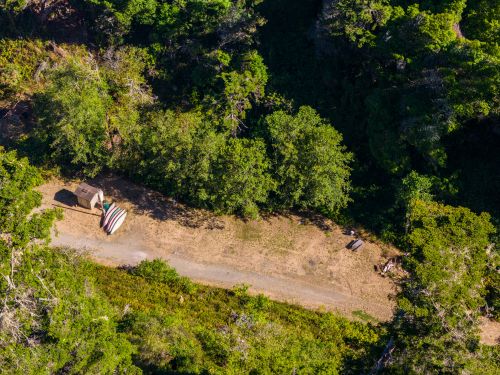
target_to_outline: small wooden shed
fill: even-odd
[[[81,183],[77,188],[74,194],[77,196],[78,204],[85,208],[92,209],[96,206],[95,205],[99,200],[99,194],[103,194],[101,189],[91,186],[85,183]]]

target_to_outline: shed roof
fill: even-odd
[[[88,200],[92,200],[93,197],[101,191],[101,189],[91,186],[85,183],[81,183],[76,189],[74,194],[78,197]]]

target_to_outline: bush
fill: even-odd
[[[158,259],[151,260],[153,261],[145,260],[141,261],[136,267],[131,270],[132,275],[141,276],[147,280],[166,284],[171,287],[182,291],[189,294],[193,294],[196,290],[196,286],[191,282],[189,278],[180,276],[174,268],[168,265],[165,261]]]

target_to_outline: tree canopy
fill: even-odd
[[[499,177],[500,113],[500,0],[426,0],[81,0],[9,0],[0,2],[0,145],[0,217],[1,298],[0,366],[28,373],[137,373],[139,367],[149,372],[210,373],[364,373],[382,370],[391,373],[494,373],[498,365],[498,350],[478,343],[478,315],[499,319],[498,234],[500,219]],[[159,260],[127,270],[99,269],[68,251],[54,251],[46,244],[53,221],[61,215],[57,210],[40,210],[41,196],[33,189],[42,182],[40,170],[71,178],[90,178],[106,172],[122,175],[195,206],[257,220],[261,213],[321,214],[346,225],[359,226],[402,248],[403,272],[397,311],[392,322],[375,327],[357,326],[326,315],[273,306],[264,297],[249,297],[242,288],[228,293],[195,286]],[[181,307],[179,301],[183,293],[193,300]],[[382,360],[370,366],[386,347]],[[158,299],[153,301],[136,284]],[[128,301],[138,311],[128,312]]]
[[[393,368],[400,369],[408,373],[459,373],[465,371],[473,373],[495,373],[495,367],[483,359],[487,354],[483,353],[479,344],[477,322],[480,307],[484,305],[484,293],[483,280],[488,259],[487,248],[490,244],[490,236],[495,230],[487,213],[476,215],[466,208],[446,206],[438,203],[418,200],[413,203],[410,218],[411,229],[408,236],[409,255],[404,268],[410,273],[398,302],[399,312],[396,317],[397,339],[395,344],[398,352]]]
[[[295,116],[279,111],[267,116],[265,120],[269,133],[273,159],[277,173],[278,183],[278,200],[286,207],[293,207],[297,206],[322,211],[328,214],[334,214],[340,209],[346,207],[349,200],[349,180],[350,170],[349,163],[352,159],[352,154],[346,152],[345,147],[341,145],[342,137],[332,126],[328,124],[310,107],[301,107]]]

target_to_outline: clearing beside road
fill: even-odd
[[[351,317],[367,316],[382,321],[390,319],[394,308],[393,295],[397,292],[394,282],[375,273],[374,266],[383,263],[387,257],[397,254],[397,250],[365,239],[365,244],[357,253],[344,248],[353,237],[344,234],[342,229],[330,221],[319,218],[305,218],[297,216],[273,216],[256,221],[245,221],[231,216],[216,216],[206,211],[188,208],[158,193],[114,176],[107,176],[89,182],[103,189],[108,200],[114,200],[129,211],[126,221],[114,235],[108,237],[99,226],[100,211],[96,209],[92,211],[76,206],[76,200],[72,193],[79,182],[66,182],[54,179],[39,188],[43,195],[43,207],[64,206],[64,219],[58,222],[54,231],[53,245],[87,250],[97,262],[108,265],[136,264],[144,259],[164,258],[180,273],[202,283],[230,288],[238,284],[249,284],[251,292],[265,294],[275,299],[310,307],[334,310]]]

